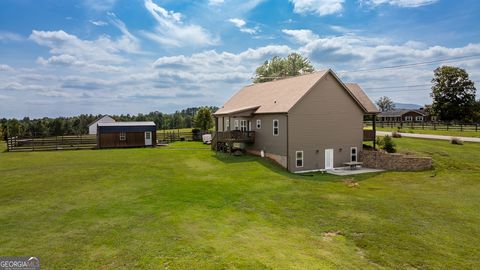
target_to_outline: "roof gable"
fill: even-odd
[[[251,112],[257,114],[272,113],[287,113],[317,85],[326,74],[331,74],[352,97],[365,113],[378,113],[377,109],[363,91],[358,84],[345,84],[338,78],[334,72],[329,69],[328,70],[320,71],[309,74],[268,82],[255,84],[244,87],[226,102],[223,107],[216,111],[214,115],[222,115],[231,114],[253,108],[258,108]]]

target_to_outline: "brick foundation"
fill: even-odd
[[[432,158],[428,157],[418,157],[409,155],[399,154],[392,154],[384,152],[368,150],[364,150],[360,152],[359,160],[363,162],[363,166],[367,168],[380,169],[402,171],[417,171],[426,170],[432,168]]]

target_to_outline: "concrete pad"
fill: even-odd
[[[340,168],[335,168],[332,170],[327,170],[326,172],[330,174],[341,176],[346,176],[359,174],[370,173],[382,172],[386,170],[377,169],[363,168],[363,167],[352,170],[348,167],[338,167]]]

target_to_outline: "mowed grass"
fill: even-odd
[[[91,150],[24,153],[0,153],[0,255],[31,255],[40,257],[43,269],[375,269],[380,268],[403,269],[475,269],[479,266],[480,214],[480,144],[451,145],[447,142],[418,140],[402,138],[395,140],[401,150],[431,155],[434,159],[436,169],[422,172],[390,172],[353,177],[360,185],[353,189],[344,183],[345,178],[328,175],[301,176],[289,174],[270,162],[252,156],[236,157],[213,153],[200,143],[176,143],[169,147],[150,149]]]

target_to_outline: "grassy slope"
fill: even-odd
[[[0,153],[0,254],[41,256],[43,269],[73,268],[78,269],[113,269],[124,268],[163,269],[206,268],[210,269],[239,268],[311,269],[316,268],[403,268],[412,267],[433,269],[474,268],[480,249],[477,243],[480,236],[480,172],[480,144],[451,145],[446,142],[417,140],[403,138],[396,141],[401,150],[411,149],[434,156],[436,170],[416,173],[393,172],[355,177],[361,185],[357,188],[348,188],[341,177],[317,174],[311,177],[292,175],[267,162],[254,157],[233,157],[214,154],[198,143],[177,143],[172,147],[152,149],[103,150],[24,153]],[[336,236],[325,236],[324,232],[339,232]]]

